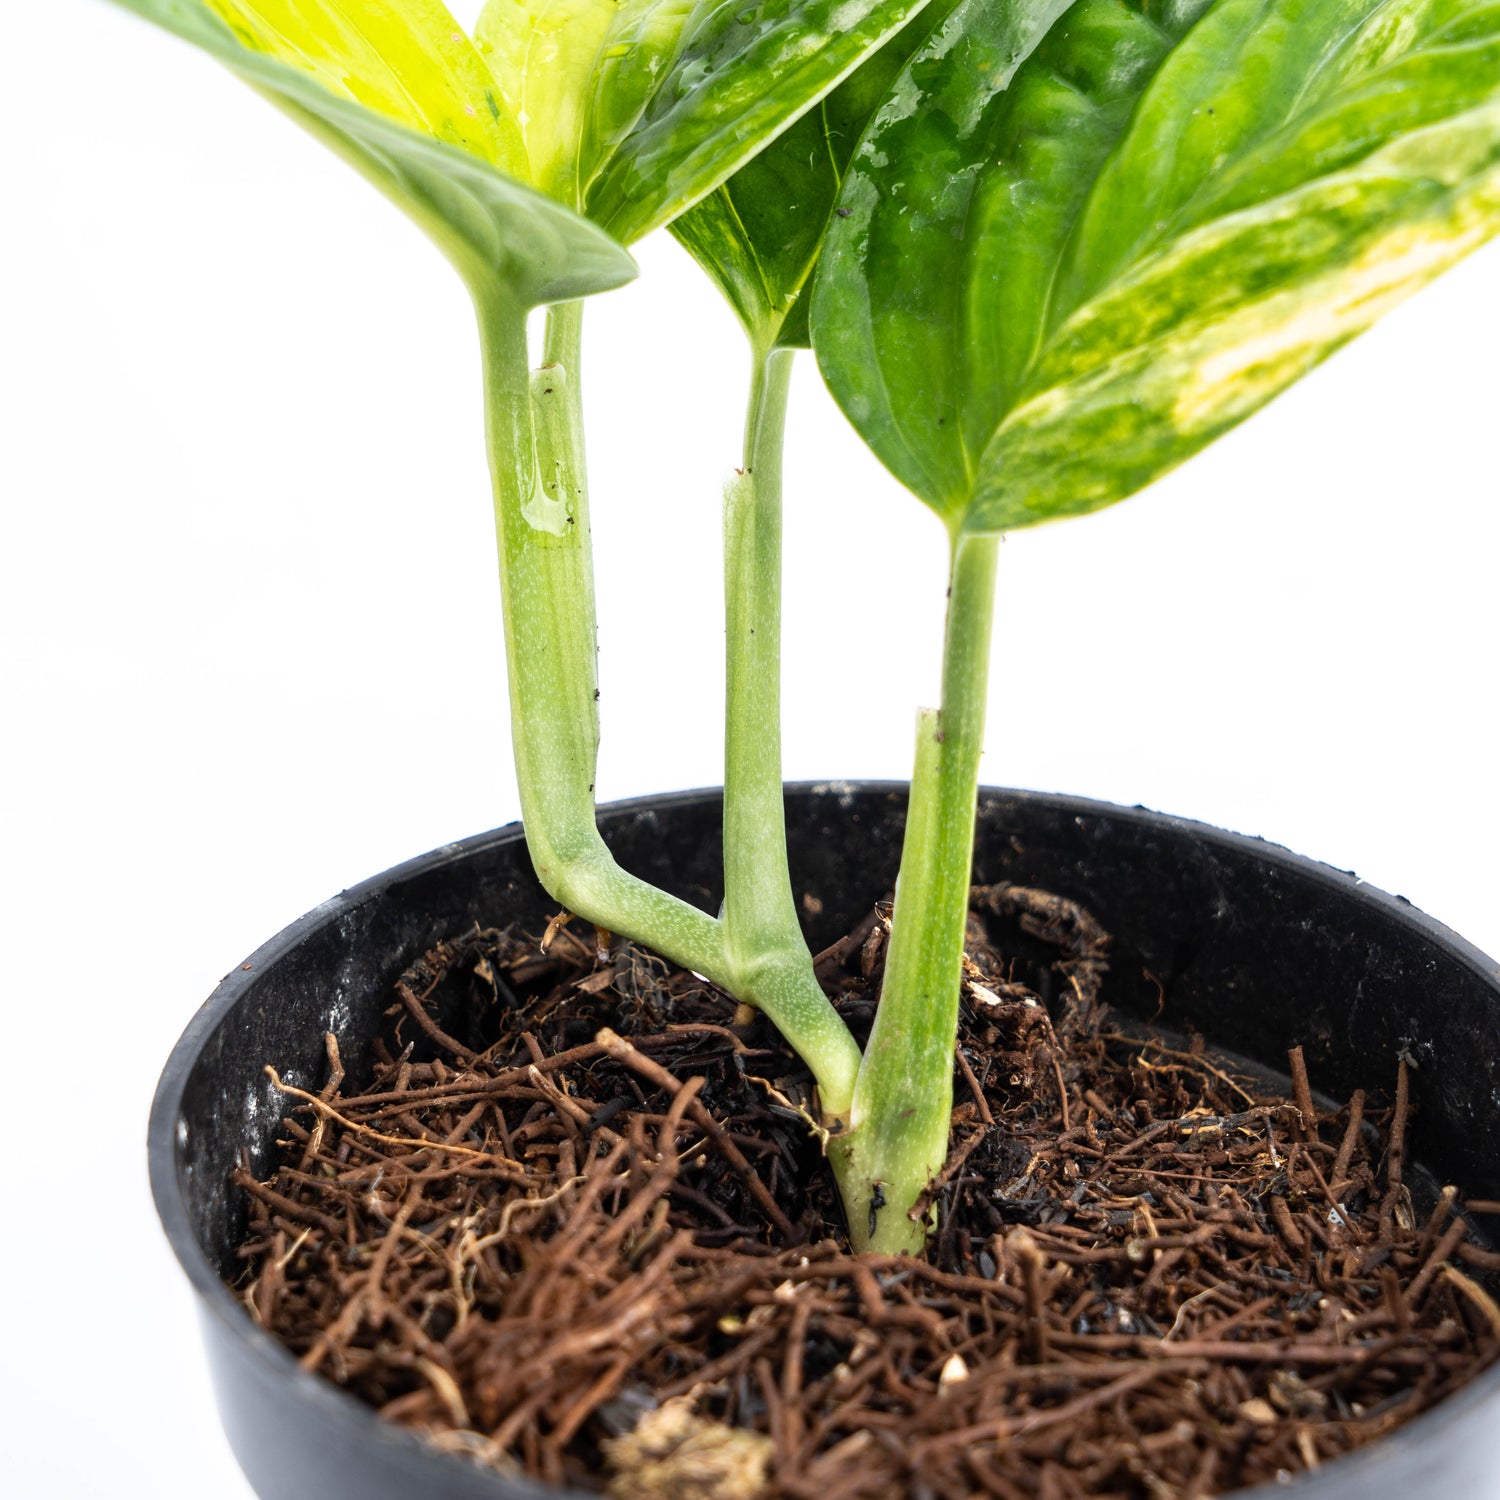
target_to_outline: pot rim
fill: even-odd
[[[185,1087],[204,1045],[268,968],[321,928],[336,923],[385,888],[465,859],[479,850],[525,840],[521,823],[514,822],[439,847],[392,867],[340,892],[283,928],[225,976],[196,1011],[167,1059],[152,1099],[147,1140],[150,1187],[165,1234],[200,1303],[228,1333],[248,1346],[270,1375],[297,1383],[300,1400],[331,1422],[356,1425],[374,1444],[403,1447],[434,1465],[434,1474],[461,1472],[472,1482],[479,1466],[434,1448],[407,1430],[381,1420],[374,1409],[325,1378],[302,1370],[290,1351],[252,1321],[221,1279],[194,1232],[179,1178],[179,1116]],[[1345,894],[1353,891],[1395,923],[1422,936],[1500,990],[1500,963],[1407,900],[1362,881],[1355,873],[1295,853],[1261,837],[1234,833],[1191,819],[1069,795],[984,786],[979,789],[980,804],[997,799],[1024,799],[1077,819],[1106,819],[1168,830],[1241,855],[1251,855],[1270,866]],[[1315,1474],[1292,1481],[1230,1492],[1241,1500],[1266,1500],[1290,1494],[1301,1500],[1316,1500],[1366,1473],[1375,1482],[1383,1456],[1402,1446],[1442,1442],[1484,1404],[1500,1403],[1500,1366],[1498,1362],[1445,1400],[1379,1440],[1329,1462]],[[602,803],[597,811],[604,820],[658,813],[720,797],[720,787],[703,787]],[[786,782],[784,796],[905,794],[907,782],[833,780]],[[506,1476],[511,1494],[529,1494],[539,1500],[592,1500],[585,1492],[561,1489],[519,1476]]]

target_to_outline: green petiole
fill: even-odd
[[[858,1046],[819,987],[799,924],[788,870],[780,754],[782,467],[784,429],[793,352],[753,348],[751,388],[743,465],[726,483],[724,502],[726,638],[726,694],[724,816],[725,879],[724,937],[740,985],[731,992],[764,1010],[815,1072],[824,1116],[842,1127],[851,1106],[860,1057]]]
[[[909,1212],[947,1157],[962,959],[972,859],[979,764],[984,733],[989,655],[999,537],[960,535],[954,542],[940,709],[920,712],[909,809],[880,1002],[856,1087],[847,1162],[840,1174],[856,1246],[882,1253],[921,1252],[927,1226]],[[884,1202],[861,1218],[850,1201]]]
[[[581,401],[581,303],[560,304],[548,310],[541,369],[528,369],[525,314],[500,299],[477,297],[486,378],[486,428],[494,493],[514,750],[523,819],[537,876],[552,896],[576,915],[644,944],[767,1013],[814,1071],[824,1113],[837,1121],[850,1109],[860,1053],[818,984],[797,921],[787,868],[780,769],[780,605],[781,457],[790,355],[776,353],[755,363],[743,467],[725,488],[727,667],[730,682],[725,783],[726,897],[718,920],[621,869],[596,827],[594,789],[598,744],[595,613]]]
[[[648,941],[665,956],[718,981],[726,964],[722,931],[713,918],[623,871],[606,848],[594,822],[594,786],[598,741],[595,611],[579,383],[581,304],[563,304],[548,311],[544,365],[534,376],[528,365],[525,313],[498,298],[477,299],[485,373],[486,433],[494,494],[514,751],[523,818],[536,871],[548,891],[567,908],[614,932]]]

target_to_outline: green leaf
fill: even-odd
[[[588,214],[627,244],[668,223],[710,193],[782,131],[801,117],[921,7],[923,0],[747,0],[742,4],[698,0],[684,21],[671,66],[625,130],[630,95],[623,78],[613,81],[609,112],[617,142],[604,159],[587,195]]]
[[[510,174],[525,163],[521,137],[501,105],[487,65],[438,0],[409,0],[399,9],[374,0],[217,0],[218,15],[200,0],[116,0],[215,56],[343,156],[424,228],[477,291],[502,294],[520,307],[539,306],[610,289],[633,279],[637,267],[626,250],[594,224]]]
[[[848,162],[866,125],[910,54],[953,7],[957,0],[931,0],[836,89],[721,186],[672,223],[671,230],[719,286],[754,341],[766,346],[806,347],[810,344],[806,302],[799,297],[811,276]]]
[[[821,365],[838,401],[885,463],[952,526],[999,531],[1098,508],[1128,496],[1243,419],[1397,303],[1500,229],[1500,9],[1488,0],[1151,0],[1139,9],[1116,0],[1077,0],[1013,72],[1009,19],[981,0],[968,0],[908,65],[865,138],[846,178],[814,291],[811,321]]]

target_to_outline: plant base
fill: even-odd
[[[420,952],[418,929],[439,922],[438,930],[459,930],[462,920],[453,920],[455,904],[470,910],[497,909],[474,903],[476,892],[471,881],[467,893],[441,893],[456,872],[475,859],[472,851],[446,853],[435,860],[394,875],[366,892],[354,892],[345,900],[350,908],[339,915],[325,910],[309,920],[310,931],[291,935],[283,952],[266,952],[252,960],[253,968],[241,974],[254,974],[253,980],[235,977],[240,989],[276,982],[282,995],[296,1001],[301,990],[312,1004],[312,985],[322,985],[321,1011],[313,1011],[314,1027],[309,1027],[307,1010],[303,1011],[303,1029],[298,1037],[282,1023],[288,1019],[283,1009],[260,1004],[244,1010],[239,1003],[228,1008],[227,1014],[216,1003],[194,1028],[198,1034],[184,1039],[183,1050],[195,1060],[178,1068],[175,1080],[170,1068],[156,1114],[157,1187],[170,1230],[175,1214],[180,1222],[184,1200],[198,1199],[200,1221],[212,1228],[211,1200],[215,1197],[222,1203],[224,1194],[219,1190],[231,1151],[232,1126],[221,1101],[226,1097],[225,1068],[242,1070],[247,1081],[257,1078],[256,1070],[268,1056],[289,1058],[282,1079],[313,1092],[321,1087],[325,1062],[315,1045],[314,1029],[319,1019],[328,1018],[345,1041],[345,1062],[372,1070],[374,1059],[367,1054],[362,1060],[354,1039],[370,1030],[361,1031],[361,1020],[368,1026],[380,1005],[379,988],[374,993],[366,992],[353,970],[357,957],[369,944],[371,930],[394,924],[404,935],[408,953]],[[234,1401],[225,1403],[232,1436],[244,1462],[263,1496],[303,1494],[309,1485],[326,1481],[330,1493],[394,1495],[420,1479],[430,1494],[468,1497],[535,1492],[522,1480],[507,1480],[433,1453],[424,1452],[396,1428],[357,1417],[358,1407],[322,1381],[298,1375],[290,1369],[290,1357],[275,1352],[263,1335],[257,1335],[243,1314],[215,1282],[215,1290],[205,1292],[213,1348],[221,1366],[218,1371],[221,1387],[234,1391]],[[1091,838],[1113,847],[1116,861],[1133,859],[1138,866],[1176,838],[1176,895],[1180,901],[1193,879],[1192,858],[1182,859],[1183,849],[1212,857],[1199,862],[1209,866],[1213,879],[1213,907],[1196,931],[1196,947],[1187,948],[1179,925],[1167,921],[1160,934],[1146,934],[1146,941],[1162,940],[1184,942],[1178,951],[1178,963],[1163,962],[1159,954],[1151,954],[1155,962],[1138,966],[1149,969],[1163,984],[1170,1019],[1180,1022],[1201,991],[1199,982],[1215,973],[1227,945],[1218,939],[1228,936],[1231,952],[1241,946],[1238,933],[1221,925],[1227,898],[1232,896],[1238,859],[1240,875],[1247,877],[1258,870],[1261,888],[1272,887],[1281,899],[1299,882],[1316,897],[1320,887],[1356,910],[1374,904],[1373,918],[1388,920],[1390,913],[1368,893],[1356,890],[1348,881],[1279,852],[1147,815],[1121,814],[1111,809],[1089,809],[1087,806],[1037,799],[1021,805],[992,798],[984,812],[980,826],[1006,815],[1009,827],[999,860],[990,858],[991,867],[1009,865],[1017,873],[1024,873],[1023,862],[1052,863],[1055,868],[1060,854],[1070,846],[1074,858],[1088,855]],[[997,1299],[993,1309],[999,1327],[999,1314],[1007,1314],[1009,1326],[1017,1336],[1016,1368],[1027,1367],[1034,1373],[1021,1379],[1045,1382],[1048,1378],[1064,1378],[1065,1370],[1051,1370],[1048,1366],[1077,1360],[1063,1345],[1070,1338],[1098,1338],[1099,1336],[1129,1341],[1148,1339],[1160,1346],[1161,1339],[1153,1329],[1142,1332],[1123,1327],[1102,1336],[1091,1328],[1088,1333],[1071,1329],[1066,1319],[1054,1328],[1050,1318],[1037,1331],[1046,1342],[1046,1351],[1026,1344],[1028,1319],[1017,1321],[1017,1311],[1029,1312],[1030,1304],[1022,1307],[1013,1298],[1018,1294],[1023,1300],[1029,1293],[1027,1267],[1035,1264],[1044,1284],[1067,1264],[1067,1235],[1062,1233],[1063,1226],[1041,1221],[1029,1228],[1031,1245],[1023,1236],[1016,1244],[1014,1223],[998,1242],[987,1240],[979,1245],[979,1237],[971,1230],[965,1247],[956,1238],[946,1252],[941,1245],[937,1270],[924,1274],[939,1277],[958,1275],[982,1283]],[[1399,1464],[1419,1461],[1429,1479],[1434,1472],[1455,1472],[1454,1466],[1472,1461],[1477,1454],[1485,1461],[1484,1445],[1487,1437],[1482,1422],[1470,1432],[1470,1441],[1455,1441],[1453,1423],[1465,1424],[1459,1431],[1468,1431],[1468,1413],[1490,1398],[1493,1376],[1486,1376],[1398,1435],[1352,1458],[1323,1467],[1316,1476],[1302,1482],[1306,1495],[1356,1494],[1341,1487],[1358,1477],[1360,1494],[1372,1492],[1371,1473],[1399,1473]],[[888,793],[867,794],[858,800],[841,789],[806,794],[803,807],[793,797],[793,851],[797,860],[799,842],[810,843],[814,880],[804,877],[801,885],[816,901],[823,901],[826,913],[847,927],[850,902],[832,879],[818,879],[818,856],[828,847],[816,836],[820,823],[845,799],[852,805],[838,811],[852,813],[852,842],[869,855],[872,845],[885,845],[888,850],[899,836],[899,820],[883,814],[896,810]],[[1389,972],[1392,953],[1411,957],[1413,948],[1420,950],[1424,943],[1428,966],[1446,963],[1445,979],[1450,1005],[1464,1013],[1466,985],[1475,998],[1469,1007],[1470,1046],[1476,1037],[1483,1044],[1483,1025],[1493,1024],[1494,1004],[1481,961],[1419,917],[1408,917],[1397,908],[1394,934],[1388,938],[1383,964],[1361,976],[1363,1001],[1366,1003],[1381,974]],[[804,1304],[801,1299],[833,1295],[829,1276],[846,1273],[848,1284],[839,1295],[853,1300],[847,1302],[849,1317],[869,1321],[869,1310],[864,1307],[864,1294],[859,1287],[860,1271],[849,1266],[845,1273],[808,1255],[808,1266],[783,1267],[786,1273],[771,1289],[774,1318],[796,1316],[805,1304],[810,1327],[815,1316],[811,1303]],[[1425,1111],[1423,1120],[1424,1146],[1445,1176],[1451,1176],[1442,1158],[1451,1148],[1454,1133],[1463,1136],[1463,1144],[1483,1143],[1485,1127],[1472,1124],[1472,1116],[1464,1132],[1451,1132],[1445,1122],[1447,1103],[1441,1090],[1418,1089]],[[1039,1389],[1018,1398],[1015,1393],[1008,1398],[1007,1411],[1069,1410],[1065,1421],[1071,1428],[1089,1410],[1106,1410],[1126,1393],[1115,1389],[1097,1404],[1087,1402],[1087,1379],[1058,1406],[1056,1391],[1044,1392]],[[1167,1244],[1173,1234],[1192,1235],[1193,1229],[1179,1229],[1147,1204],[1156,1222],[1156,1233],[1131,1234],[1125,1247],[1125,1262],[1131,1263],[1131,1248],[1152,1260],[1145,1280],[1178,1249],[1190,1253],[1178,1258],[1177,1265],[1195,1255],[1203,1256],[1200,1246]],[[883,1301],[890,1294],[891,1312],[903,1307],[916,1315],[915,1321],[930,1321],[925,1315],[942,1309],[927,1304],[943,1304],[954,1289],[935,1286],[924,1292],[913,1286],[913,1275],[884,1287],[876,1283]],[[784,1357],[778,1362],[767,1353],[759,1366],[750,1361],[755,1381],[761,1385],[761,1397],[774,1410],[774,1394],[783,1390],[786,1381],[801,1380],[804,1391],[811,1391],[819,1379],[826,1379],[830,1372],[818,1374],[810,1361],[804,1360],[804,1369],[794,1380]],[[1207,1356],[1192,1343],[1202,1341],[1197,1319],[1210,1317],[1207,1298],[1190,1305],[1179,1328],[1163,1330],[1171,1344],[1184,1343],[1171,1357],[1190,1361]],[[632,809],[614,831],[627,836],[620,841],[628,844],[631,835],[640,836],[642,853],[659,846],[661,809]],[[1115,974],[1128,991],[1139,960],[1144,956],[1141,929],[1120,928],[1114,956]],[[287,1101],[276,1096],[267,1082],[254,1114],[255,1136],[263,1142],[274,1132]],[[948,1369],[942,1397],[932,1396],[935,1401],[949,1402],[975,1396],[982,1386],[972,1369],[962,1372],[944,1357],[943,1366]],[[169,1148],[169,1159],[175,1156],[177,1171],[174,1174],[176,1199],[161,1197],[163,1144]],[[1239,1414],[1257,1432],[1262,1425],[1256,1418],[1266,1413],[1252,1404],[1259,1398],[1274,1411],[1280,1411],[1268,1387],[1264,1397],[1242,1396],[1242,1400],[1252,1403],[1248,1411]],[[1162,1141],[1168,1131],[1143,1142],[1141,1155],[1159,1169],[1162,1144],[1170,1144],[1174,1153],[1182,1144]],[[1079,1284],[1091,1292],[1097,1280],[1101,1285],[1109,1285],[1108,1267],[1097,1267],[1086,1259],[1081,1263],[1085,1281]],[[1165,1057],[1155,1057],[1145,1076],[1154,1082],[1173,1077],[1172,1068],[1178,1065]],[[1454,1305],[1460,1320],[1469,1316],[1462,1307],[1482,1306],[1449,1277],[1445,1281],[1444,1295],[1448,1289],[1465,1300]],[[1286,923],[1286,947],[1306,946],[1308,928],[1305,922]],[[300,1444],[298,1426],[311,1426],[307,1419],[322,1417],[315,1452],[308,1451],[312,1443]],[[1439,1077],[1455,1083],[1471,1060],[1453,1053],[1453,1063]],[[1286,1402],[1300,1401],[1305,1408],[1315,1398],[1284,1384],[1279,1396]],[[690,826],[696,816],[712,816],[712,806],[696,807],[691,803],[678,808]],[[1080,1166],[1090,1144],[1086,1134],[1076,1138],[1069,1153]],[[1296,1022],[1284,1014],[1279,1018],[1282,1040],[1297,1039]],[[663,1097],[651,1109],[660,1119],[658,1130],[666,1130],[670,1108]],[[1436,1262],[1427,1292],[1440,1274],[1435,1267],[1445,1261],[1462,1271],[1463,1262],[1452,1262],[1453,1247],[1446,1248],[1443,1261]],[[1253,1265],[1264,1259],[1271,1246],[1244,1246]],[[273,1438],[259,1419],[276,1409],[279,1426]],[[1228,1101],[1210,1098],[1209,1110],[1223,1122]],[[1461,1184],[1472,1192],[1483,1192],[1482,1170]],[[1326,1058],[1314,1065],[1319,1079],[1328,1078],[1333,1069]],[[1146,851],[1129,849],[1130,834],[1150,840]],[[983,1167],[983,1140],[972,1148],[971,1158],[976,1168]],[[1436,1446],[1424,1440],[1424,1432],[1441,1429],[1445,1439]],[[1380,1016],[1378,1004],[1372,1008],[1365,1034],[1377,1029]],[[987,1277],[981,1256],[989,1253],[999,1276]],[[971,1474],[969,1483],[975,1492],[982,1492],[981,1486],[997,1483]],[[221,1244],[220,1264],[227,1269],[231,1266],[226,1235]],[[1278,946],[1268,943],[1263,929],[1257,947],[1262,951],[1257,961],[1264,962],[1264,951]],[[1320,1159],[1311,1142],[1303,1143],[1310,1167]],[[769,1368],[773,1395],[769,1398],[761,1380],[761,1371]],[[1050,1201],[1064,1198],[1056,1189],[1063,1183],[1049,1183],[1046,1194]],[[1268,1009],[1274,1011],[1283,1002],[1274,989],[1269,992]],[[1311,1034],[1303,1030],[1303,1039],[1316,1041],[1319,1017],[1313,1016]],[[636,1227],[644,1235],[653,1229],[649,1212]],[[219,1176],[211,1176],[207,1170],[216,1151],[220,1162]],[[1326,1150],[1337,1152],[1339,1130],[1331,1131]],[[430,1372],[416,1371],[434,1389],[441,1388],[441,1379],[433,1380]],[[943,1255],[957,1256],[954,1265],[965,1269],[946,1268],[941,1263]],[[1326,982],[1320,992],[1336,1005],[1338,998]],[[1208,1148],[1202,1138],[1189,1143],[1194,1151],[1201,1153]],[[954,1175],[955,1192],[961,1192],[964,1167]],[[360,1468],[358,1484],[350,1483],[349,1465]],[[897,1333],[908,1320],[906,1315],[890,1320]],[[190,1271],[203,1262],[202,1251],[197,1251],[197,1260],[188,1256]],[[924,1371],[929,1385],[943,1370],[934,1371],[930,1367]],[[726,1332],[715,1325],[715,1336],[729,1340],[733,1331]],[[852,1373],[865,1361],[843,1360]],[[340,1014],[340,1001],[361,1014]],[[1015,1445],[1028,1440],[1028,1434],[1012,1433]],[[1427,1042],[1439,1032],[1435,1025],[1420,1040]],[[518,910],[518,916],[533,921],[537,913],[534,898],[531,918]],[[1000,1420],[987,1414],[979,1416],[979,1424]],[[1083,1125],[1082,1119],[1069,1120],[1068,1131]],[[969,1364],[961,1343],[953,1351]],[[1132,1117],[1136,1114],[1134,1098],[1120,1102],[1129,1105]],[[1045,1432],[1032,1429],[1029,1438],[1043,1439]],[[1281,1143],[1279,1134],[1277,1148],[1285,1157],[1288,1143]],[[1375,1118],[1375,1101],[1370,1101],[1368,1117]],[[1337,1062],[1338,1036],[1333,1037],[1334,1059]],[[1323,1393],[1330,1401],[1337,1382]],[[1166,1281],[1170,1264],[1160,1274],[1158,1281]],[[783,1352],[799,1345],[787,1339]],[[649,1241],[642,1241],[648,1253],[656,1249]],[[1180,1116],[1155,1123],[1172,1125]],[[813,1284],[821,1278],[825,1284],[820,1292]],[[712,1152],[696,1151],[693,1161]],[[814,1287],[808,1292],[795,1289],[803,1284]],[[755,1399],[753,1389],[739,1400]],[[228,1023],[233,1018],[241,1023],[226,1030]],[[1161,1095],[1171,1109],[1171,1094]],[[396,1132],[374,1126],[382,1135]],[[505,844],[493,841],[504,856]],[[1224,1483],[1222,1478],[1212,1481],[1216,1489]],[[511,905],[512,910],[524,905],[524,899]],[[915,1338],[918,1331],[915,1327],[905,1330]],[[828,1317],[838,1316],[836,1310],[825,1310]],[[246,1053],[256,1058],[254,1065],[246,1060]],[[776,1291],[791,1282],[791,1291]],[[1150,1380],[1163,1373],[1159,1369],[1151,1373]],[[1289,955],[1276,951],[1276,961]],[[461,1145],[462,1135],[448,1146]],[[827,863],[822,867],[825,878],[830,871]],[[1063,1241],[1059,1249],[1050,1248],[1052,1243]],[[1374,1068],[1365,1074],[1374,1082]],[[858,866],[869,872],[869,861]],[[296,1450],[297,1465],[288,1450]],[[352,912],[361,913],[358,921],[352,919]],[[685,1058],[687,1071],[696,1071]],[[1000,1289],[1003,1286],[1013,1295],[1008,1297]],[[490,881],[493,884],[494,866],[491,864]],[[581,1131],[586,1122],[574,1122]],[[682,1137],[684,1147],[694,1144]],[[1312,1382],[1303,1377],[1303,1384],[1311,1387]],[[398,1218],[402,1205],[394,1205]],[[379,1210],[389,1219],[387,1207]],[[1149,1240],[1144,1246],[1137,1243],[1143,1238]],[[1162,1430],[1171,1435],[1171,1424]],[[872,1424],[878,1438],[879,1424]],[[1202,1129],[1195,1127],[1196,1135],[1202,1136]],[[1444,1229],[1435,1230],[1439,1240]],[[1118,1307],[1124,1299],[1113,1298]],[[356,1160],[352,1147],[349,1160]],[[326,1475],[320,1472],[320,1465],[326,1467]],[[1131,1090],[1138,1088],[1132,1077]],[[169,1100],[171,1113],[164,1112]],[[162,1119],[166,1120],[165,1142]],[[670,1231],[670,1223],[660,1226]],[[1247,1232],[1264,1233],[1258,1228]],[[287,1454],[286,1464],[279,1455]],[[1348,968],[1348,953],[1343,956]],[[338,1471],[345,1471],[342,1481]]]
[[[397,982],[400,1006],[373,1079],[349,1091],[331,1039],[332,1087],[288,1097],[290,1146],[272,1181],[238,1180],[254,1199],[241,1297],[300,1358],[443,1448],[559,1485],[701,1500],[866,1500],[922,1493],[1204,1495],[1315,1470],[1449,1396],[1500,1350],[1500,1313],[1478,1278],[1493,1256],[1475,1244],[1456,1204],[1407,1162],[1410,1080],[1401,1061],[1386,1091],[1320,1110],[1301,1081],[1280,1089],[1196,1045],[1117,1030],[1100,1003],[1109,940],[1084,910],[1044,892],[1007,886],[981,891],[971,923],[953,1125],[928,1261],[852,1259],[825,1163],[809,1145],[807,1071],[762,1017],[737,1027],[731,1002],[624,942],[598,952],[591,930],[550,929],[546,954],[533,937],[490,931],[440,946]],[[820,972],[856,1030],[869,1026],[889,931],[878,911],[825,954]],[[1054,1018],[1037,990],[1055,988]]]

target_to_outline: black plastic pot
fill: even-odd
[[[975,878],[1040,885],[1084,902],[1115,936],[1111,1000],[1122,1008],[1159,1019],[1275,1069],[1293,1044],[1304,1044],[1317,1084],[1335,1096],[1390,1081],[1398,1054],[1412,1062],[1421,1120],[1416,1154],[1435,1175],[1475,1197],[1500,1198],[1500,970],[1494,962],[1406,903],[1277,847],[1167,816],[1061,797],[987,790],[981,794]],[[261,1500],[517,1500],[560,1493],[435,1453],[323,1379],[303,1373],[285,1350],[257,1328],[222,1283],[244,1212],[225,1182],[242,1148],[262,1167],[284,1107],[262,1071],[269,1061],[298,1086],[320,1082],[324,1031],[335,1031],[352,1072],[365,1062],[394,978],[419,953],[474,922],[541,924],[552,907],[532,875],[520,828],[513,826],[441,849],[345,892],[280,933],[226,978],[193,1020],[168,1062],[154,1100],[149,1141],[152,1187],[167,1234],[197,1293],[217,1399],[233,1450]],[[905,787],[832,783],[788,788],[789,843],[796,886],[823,903],[809,934],[815,947],[845,933],[893,883],[904,821]],[[1296,1483],[1298,1500],[1451,1495],[1477,1500],[1500,1493],[1500,1367],[1390,1438]],[[605,807],[599,824],[623,864],[682,896],[715,910],[720,853],[720,795],[699,791]],[[1285,1485],[1245,1495],[1287,1494]]]

